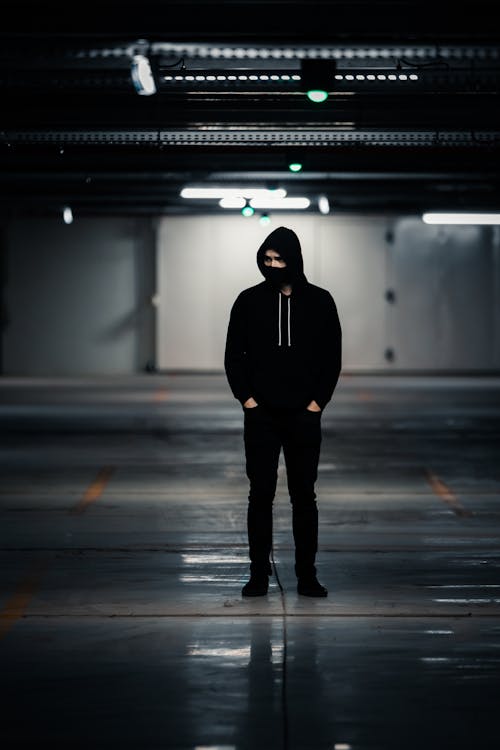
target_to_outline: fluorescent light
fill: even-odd
[[[480,225],[500,225],[500,213],[464,213],[454,212],[448,213],[435,213],[427,212],[422,214],[422,220],[427,224],[457,224]]]
[[[330,209],[329,201],[328,199],[325,195],[321,195],[318,200],[318,206],[321,213],[325,215],[330,213]]]
[[[222,188],[184,187],[180,193],[181,197],[194,199],[215,198],[239,197],[250,198],[262,196],[272,198],[284,198],[287,194],[285,189],[270,190],[270,189],[245,187],[239,188],[235,187],[227,188]]]
[[[253,208],[260,209],[304,209],[308,208],[310,204],[310,199],[303,197],[290,197],[279,199],[272,199],[261,197],[251,199],[250,204]]]
[[[141,54],[137,54],[133,56],[131,68],[132,79],[136,90],[139,95],[151,95],[156,93],[156,87],[149,59],[145,56]]]
[[[223,198],[219,201],[219,205],[223,208],[234,208],[241,209],[246,203],[246,199],[241,196],[228,196]]]
[[[73,221],[73,216],[71,207],[67,206],[63,208],[63,219],[66,224],[71,224]]]
[[[180,193],[180,197],[193,199],[202,198],[200,199],[209,198],[221,198],[241,195],[241,191],[236,191],[235,189],[215,188],[183,188]]]

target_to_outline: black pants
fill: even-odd
[[[246,470],[250,485],[247,521],[251,573],[272,573],[269,560],[272,544],[272,509],[276,490],[280,452],[283,447],[290,499],[292,506],[292,521],[295,546],[295,570],[297,577],[314,575],[318,536],[318,513],[314,488],[317,474],[321,440],[321,412],[313,412],[306,409],[273,409],[259,405],[253,408],[244,408],[244,438],[246,461]]]

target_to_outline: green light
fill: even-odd
[[[307,91],[307,95],[310,100],[316,103],[320,103],[326,100],[329,94],[324,90],[316,89],[311,90]]]
[[[252,216],[254,214],[254,210],[251,206],[247,205],[248,206],[244,206],[241,211],[242,215],[246,217]]]
[[[269,216],[266,214],[262,214],[259,220],[259,223],[263,226],[265,226],[269,224],[271,220]]]
[[[300,163],[293,163],[289,164],[289,170],[293,172],[299,172],[302,168],[302,164]]]

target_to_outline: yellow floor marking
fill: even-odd
[[[373,394],[369,391],[358,391],[358,398],[363,401],[369,401],[373,400]]]
[[[164,401],[168,399],[168,390],[165,388],[160,388],[155,392],[154,399],[156,401]]]
[[[39,560],[32,564],[32,570],[21,582],[14,593],[0,612],[0,638],[4,637],[13,626],[18,619],[22,618],[28,606],[31,599],[39,586],[41,578],[48,566],[48,560],[41,561]]]
[[[441,480],[430,470],[426,469],[426,477],[433,490],[444,502],[448,504],[456,515],[463,517],[469,517],[473,515],[470,511],[466,510],[459,501],[456,496],[445,483]]]
[[[94,480],[86,491],[83,497],[74,508],[69,511],[70,515],[80,514],[84,512],[90,504],[96,501],[101,495],[111,475],[114,471],[114,467],[110,466],[104,466],[99,472],[95,480]]]

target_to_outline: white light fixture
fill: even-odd
[[[239,209],[243,208],[246,204],[246,199],[241,196],[228,196],[223,198],[219,201],[219,205],[223,208],[234,208]]]
[[[132,59],[131,68],[131,74],[135,89],[139,95],[151,95],[156,93],[156,87],[149,59],[145,55],[139,54],[135,54]]]
[[[63,210],[63,219],[66,224],[71,224],[73,221],[73,216],[71,207],[67,206],[65,206]]]
[[[330,213],[330,209],[329,201],[328,199],[325,195],[321,195],[318,200],[318,205],[320,213],[325,215]]]
[[[321,103],[328,98],[328,92],[323,90],[317,89],[307,91],[307,96],[312,102],[317,103]]]
[[[438,213],[426,212],[422,214],[422,221],[427,224],[472,225],[500,225],[500,213],[466,213],[458,212]]]
[[[287,195],[286,190],[280,188],[275,190],[260,188],[239,188],[235,187],[227,188],[184,187],[180,192],[180,196],[184,198],[199,199],[211,199],[216,198],[220,199],[232,197],[237,197],[252,198],[256,197],[283,198]]]
[[[310,199],[303,197],[289,197],[278,199],[273,199],[262,197],[250,199],[250,205],[255,209],[304,209],[308,208],[310,204]]]

